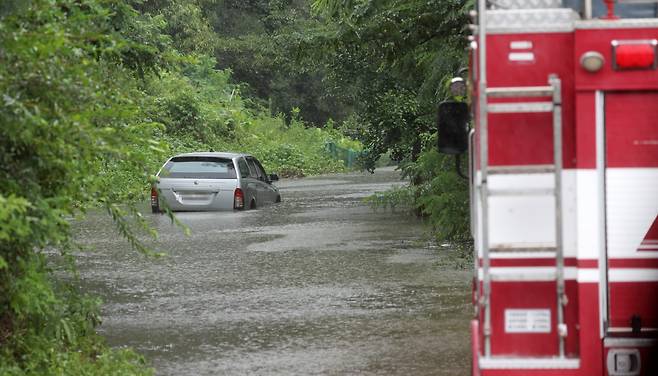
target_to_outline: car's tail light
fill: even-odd
[[[158,204],[158,192],[156,187],[152,187],[151,192],[151,205],[153,206],[157,206]]]
[[[244,194],[241,188],[237,188],[235,189],[234,198],[234,208],[237,209],[243,209],[244,207]]]

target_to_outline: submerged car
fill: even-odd
[[[197,152],[177,155],[169,159],[160,170],[157,175],[157,182],[151,189],[151,206],[154,213],[161,212],[166,206],[173,211],[208,211],[252,209],[267,204],[282,201],[278,188],[271,183],[279,179],[276,174],[267,175],[260,162],[254,157],[248,154],[211,152]]]

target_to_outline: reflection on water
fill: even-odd
[[[279,182],[284,203],[252,211],[236,213],[180,213],[179,218],[193,230],[188,238],[164,216],[151,217],[160,234],[157,246],[169,254],[161,260],[146,259],[132,250],[114,233],[110,222],[99,212],[75,227],[78,239],[93,250],[80,256],[80,268],[85,287],[104,298],[104,320],[101,330],[113,346],[132,346],[150,360],[160,375],[268,374],[301,375],[325,374],[438,375],[467,375],[469,366],[468,322],[470,317],[469,272],[452,270],[438,262],[446,251],[426,244],[423,226],[413,218],[390,212],[373,212],[360,202],[365,195],[400,183],[397,173],[389,169],[375,174],[352,174]]]

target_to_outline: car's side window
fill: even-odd
[[[247,164],[244,159],[245,158],[239,158],[238,161],[238,167],[240,171],[240,175],[242,178],[246,178],[249,177],[250,173],[250,170]]]
[[[268,175],[266,174],[265,170],[261,164],[258,160],[254,158],[254,161],[259,173],[263,178],[264,181],[269,181]]]
[[[261,174],[256,165],[254,162],[254,158],[248,157],[247,158],[247,162],[249,165],[251,172],[251,177],[261,180],[264,180],[265,176]]]

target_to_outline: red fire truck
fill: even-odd
[[[489,1],[479,0],[471,37],[470,56],[471,110],[475,125],[469,136],[472,230],[476,250],[474,288],[475,317],[472,323],[473,375],[658,375],[658,21],[655,1],[639,0],[617,1],[503,0]]]

